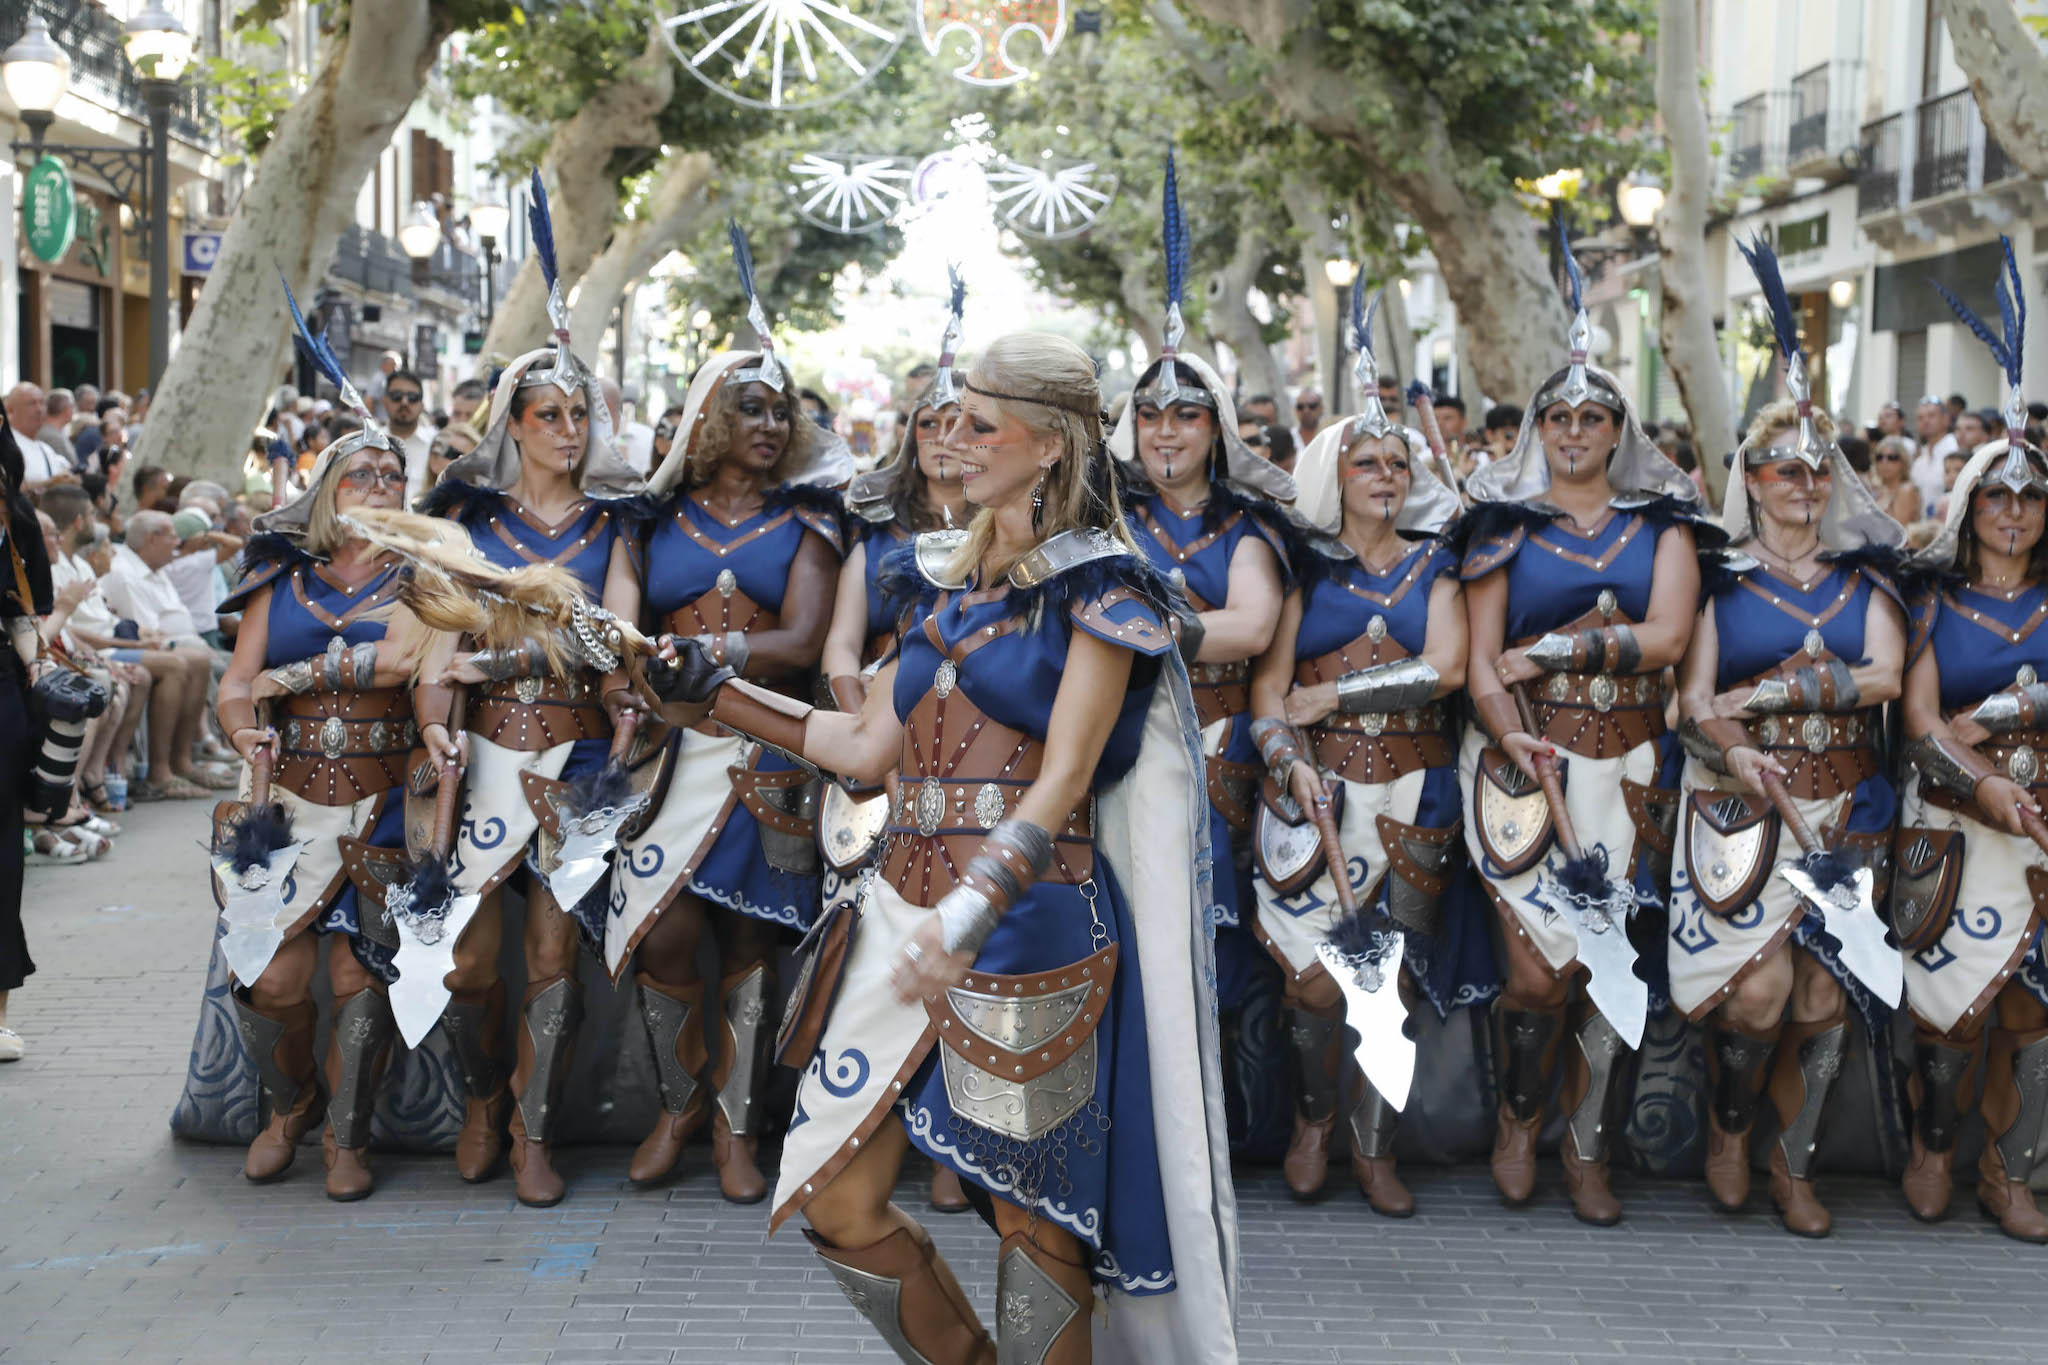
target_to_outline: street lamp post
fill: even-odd
[[[1334,345],[1325,412],[1333,419],[1344,410],[1342,397],[1345,347],[1345,295],[1357,277],[1359,266],[1347,258],[1334,258],[1325,262],[1326,276],[1333,289]]]
[[[1567,286],[1563,247],[1565,216],[1565,202],[1576,197],[1583,180],[1583,171],[1576,168],[1564,168],[1538,178],[1535,182],[1536,191],[1549,203],[1551,210],[1551,232],[1549,248],[1549,262],[1554,284],[1562,290]]]
[[[469,218],[484,253],[485,269],[485,329],[487,333],[494,318],[496,249],[498,242],[502,240],[509,225],[509,209],[498,197],[492,195],[472,205]]]
[[[169,114],[193,54],[193,38],[158,0],[153,0],[121,29],[126,59],[138,74],[148,111],[148,131],[141,146],[133,149],[46,143],[46,136],[69,81],[70,61],[39,16],[31,17],[22,39],[0,55],[0,78],[30,131],[29,144],[13,143],[10,149],[40,159],[46,152],[59,153],[106,179],[116,199],[133,211],[139,200],[147,200],[150,295],[149,386],[155,390],[168,363],[172,303],[169,261]]]

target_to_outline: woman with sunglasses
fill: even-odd
[[[244,1161],[246,1178],[261,1183],[282,1177],[293,1163],[300,1138],[325,1119],[326,1194],[334,1200],[361,1200],[374,1188],[367,1152],[377,1087],[396,1031],[388,995],[397,941],[379,902],[364,896],[350,876],[351,849],[403,850],[403,783],[408,754],[420,742],[446,747],[449,737],[441,726],[418,732],[408,687],[425,635],[397,600],[399,565],[349,529],[348,514],[362,508],[398,508],[406,479],[401,456],[387,433],[368,423],[324,453],[303,493],[257,521],[258,532],[244,551],[245,578],[219,610],[243,613],[232,659],[218,687],[217,712],[222,729],[244,761],[272,764],[270,796],[291,818],[291,838],[303,843],[260,932],[253,932],[216,873],[227,931],[221,943],[234,974],[233,999],[244,1045],[252,1055],[268,1114]],[[322,938],[333,1001],[324,1074],[315,1059],[316,1009],[312,993]]]
[[[2009,1238],[2048,1244],[2048,1223],[2029,1184],[2037,1163],[2040,1115],[2048,1110],[2048,965],[2040,939],[2044,904],[2048,904],[2048,854],[2028,835],[2048,787],[2040,756],[2048,747],[2048,585],[2048,455],[2024,441],[2006,438],[1979,447],[1958,479],[1944,527],[1913,563],[1932,577],[1916,621],[1904,699],[1906,754],[1918,776],[1908,785],[1898,838],[1893,927],[1904,947],[1904,988],[1914,1022],[1911,1155],[1901,1186],[1914,1216],[1929,1223],[1947,1217],[1953,1190],[1952,1161],[1963,1123],[1975,1108],[1987,1129],[1976,1185],[1977,1205]],[[2009,380],[2008,432],[2025,431],[2020,393],[2022,337],[2010,336],[1994,352]]]
[[[1875,914],[1820,907],[1778,870],[1804,854],[1782,812],[1790,808],[1846,866],[1880,861],[1897,811],[1894,790],[1878,759],[1879,707],[1899,695],[1905,646],[1903,602],[1889,571],[1904,531],[1873,499],[1832,439],[1833,422],[1808,402],[1795,321],[1777,318],[1793,401],[1769,404],[1755,418],[1730,470],[1720,527],[1734,542],[1706,568],[1702,610],[1679,678],[1686,762],[1667,951],[1673,1005],[1708,1028],[1711,1093],[1706,1183],[1721,1209],[1740,1210],[1750,1189],[1749,1132],[1767,1088],[1781,1128],[1769,1155],[1770,1193],[1786,1229],[1798,1236],[1826,1237],[1832,1220],[1814,1191],[1814,1154],[1825,1103],[1846,1054],[1849,1004],[1854,1002],[1880,1048],[1898,974]],[[1745,249],[1770,297],[1778,269],[1767,245]],[[1873,973],[1854,949],[1873,941],[1880,970]]]
[[[1467,847],[1499,917],[1508,978],[1494,1015],[1501,1104],[1491,1168],[1502,1197],[1519,1206],[1534,1192],[1537,1141],[1560,1053],[1567,1068],[1560,1103],[1568,1118],[1560,1153],[1575,1215],[1584,1222],[1610,1226],[1623,1216],[1607,1177],[1614,1095],[1640,1038],[1649,1003],[1627,927],[1636,913],[1661,918],[1663,890],[1655,881],[1647,851],[1666,838],[1656,791],[1666,722],[1663,671],[1681,658],[1691,630],[1699,583],[1695,554],[1696,486],[1644,433],[1618,379],[1588,362],[1591,322],[1580,305],[1569,330],[1570,363],[1547,379],[1529,403],[1511,452],[1473,475],[1466,490],[1475,503],[1459,531],[1470,638],[1467,685],[1478,723],[1467,730],[1460,755]],[[1562,811],[1539,798],[1541,782],[1561,765]],[[1583,856],[1569,859],[1558,834],[1569,825]],[[1577,306],[1580,276],[1565,247]]]
[[[1910,526],[1923,517],[1923,499],[1920,491],[1911,478],[1912,455],[1910,444],[1901,436],[1888,436],[1878,442],[1871,456],[1872,490],[1880,507],[1902,525]]]

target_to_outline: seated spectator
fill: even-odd
[[[223,771],[204,767],[196,759],[214,676],[214,653],[200,637],[182,593],[168,570],[178,561],[179,537],[170,514],[146,509],[129,518],[127,543],[115,548],[109,571],[101,580],[101,592],[118,621],[114,632],[143,651],[140,663],[175,664],[175,671],[152,668],[158,694],[150,712],[150,783],[138,792],[138,799],[180,799],[234,786],[237,780]],[[211,581],[212,554],[187,555],[181,575],[197,562]]]
[[[134,470],[131,480],[135,510],[153,510],[170,489],[173,479],[170,471],[154,465],[143,465]]]
[[[124,763],[146,710],[151,688],[150,674],[138,663],[120,660],[94,646],[74,620],[82,609],[87,620],[111,631],[111,617],[99,592],[99,569],[109,558],[107,546],[96,542],[97,528],[82,490],[67,486],[50,490],[40,515],[51,564],[56,607],[42,626],[46,641],[63,651],[69,662],[93,676],[110,690],[109,709],[89,724],[76,771],[77,790],[84,801],[104,814],[120,808],[105,781],[109,764],[125,779]]]
[[[38,491],[52,484],[77,481],[77,474],[71,462],[32,435],[43,427],[45,420],[45,398],[42,389],[33,383],[22,382],[7,392],[4,402],[7,417],[23,459],[22,491],[34,498]]]
[[[48,391],[44,405],[45,419],[36,434],[37,439],[76,469],[78,460],[72,441],[66,429],[75,413],[75,399],[71,390],[57,386]]]

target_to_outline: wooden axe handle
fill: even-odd
[[[1804,855],[1820,851],[1822,846],[1810,826],[1798,810],[1794,800],[1781,777],[1768,771],[1759,771],[1765,794],[1778,814],[1785,828],[1792,836]]]
[[[249,808],[254,810],[268,804],[276,760],[276,743],[266,742],[259,745],[250,761],[251,781]],[[267,731],[271,724],[270,709],[267,703],[258,703],[256,709],[257,721],[259,730]]]
[[[1551,813],[1556,839],[1567,860],[1576,861],[1583,855],[1567,806],[1561,773],[1554,759],[1547,755],[1539,755],[1533,758],[1533,765]],[[1525,731],[1533,737],[1541,737],[1525,687],[1517,685],[1510,689]]]

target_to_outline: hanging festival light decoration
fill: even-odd
[[[1006,158],[997,158],[985,170],[991,204],[1002,224],[1024,236],[1044,240],[1061,240],[1075,236],[1088,229],[1113,200],[1118,185],[1115,175],[1091,161],[1075,161],[1035,167]]]
[[[789,167],[797,181],[787,187],[795,210],[805,220],[821,228],[847,235],[862,235],[878,231],[910,202],[910,184],[916,162],[909,157],[827,153],[807,153]]]
[[[741,104],[780,111],[817,106],[844,97],[868,83],[888,63],[906,34],[900,0],[676,0],[682,11],[657,21],[663,38],[685,68],[712,89]]]
[[[1011,40],[1036,35],[1042,54],[1049,56],[1058,46],[1067,29],[1067,0],[918,0],[917,25],[926,50],[936,57],[949,34],[957,33],[963,37],[967,60],[951,73],[962,82],[987,86],[1009,85],[1028,77],[1030,69],[1017,63],[1008,50]]]

